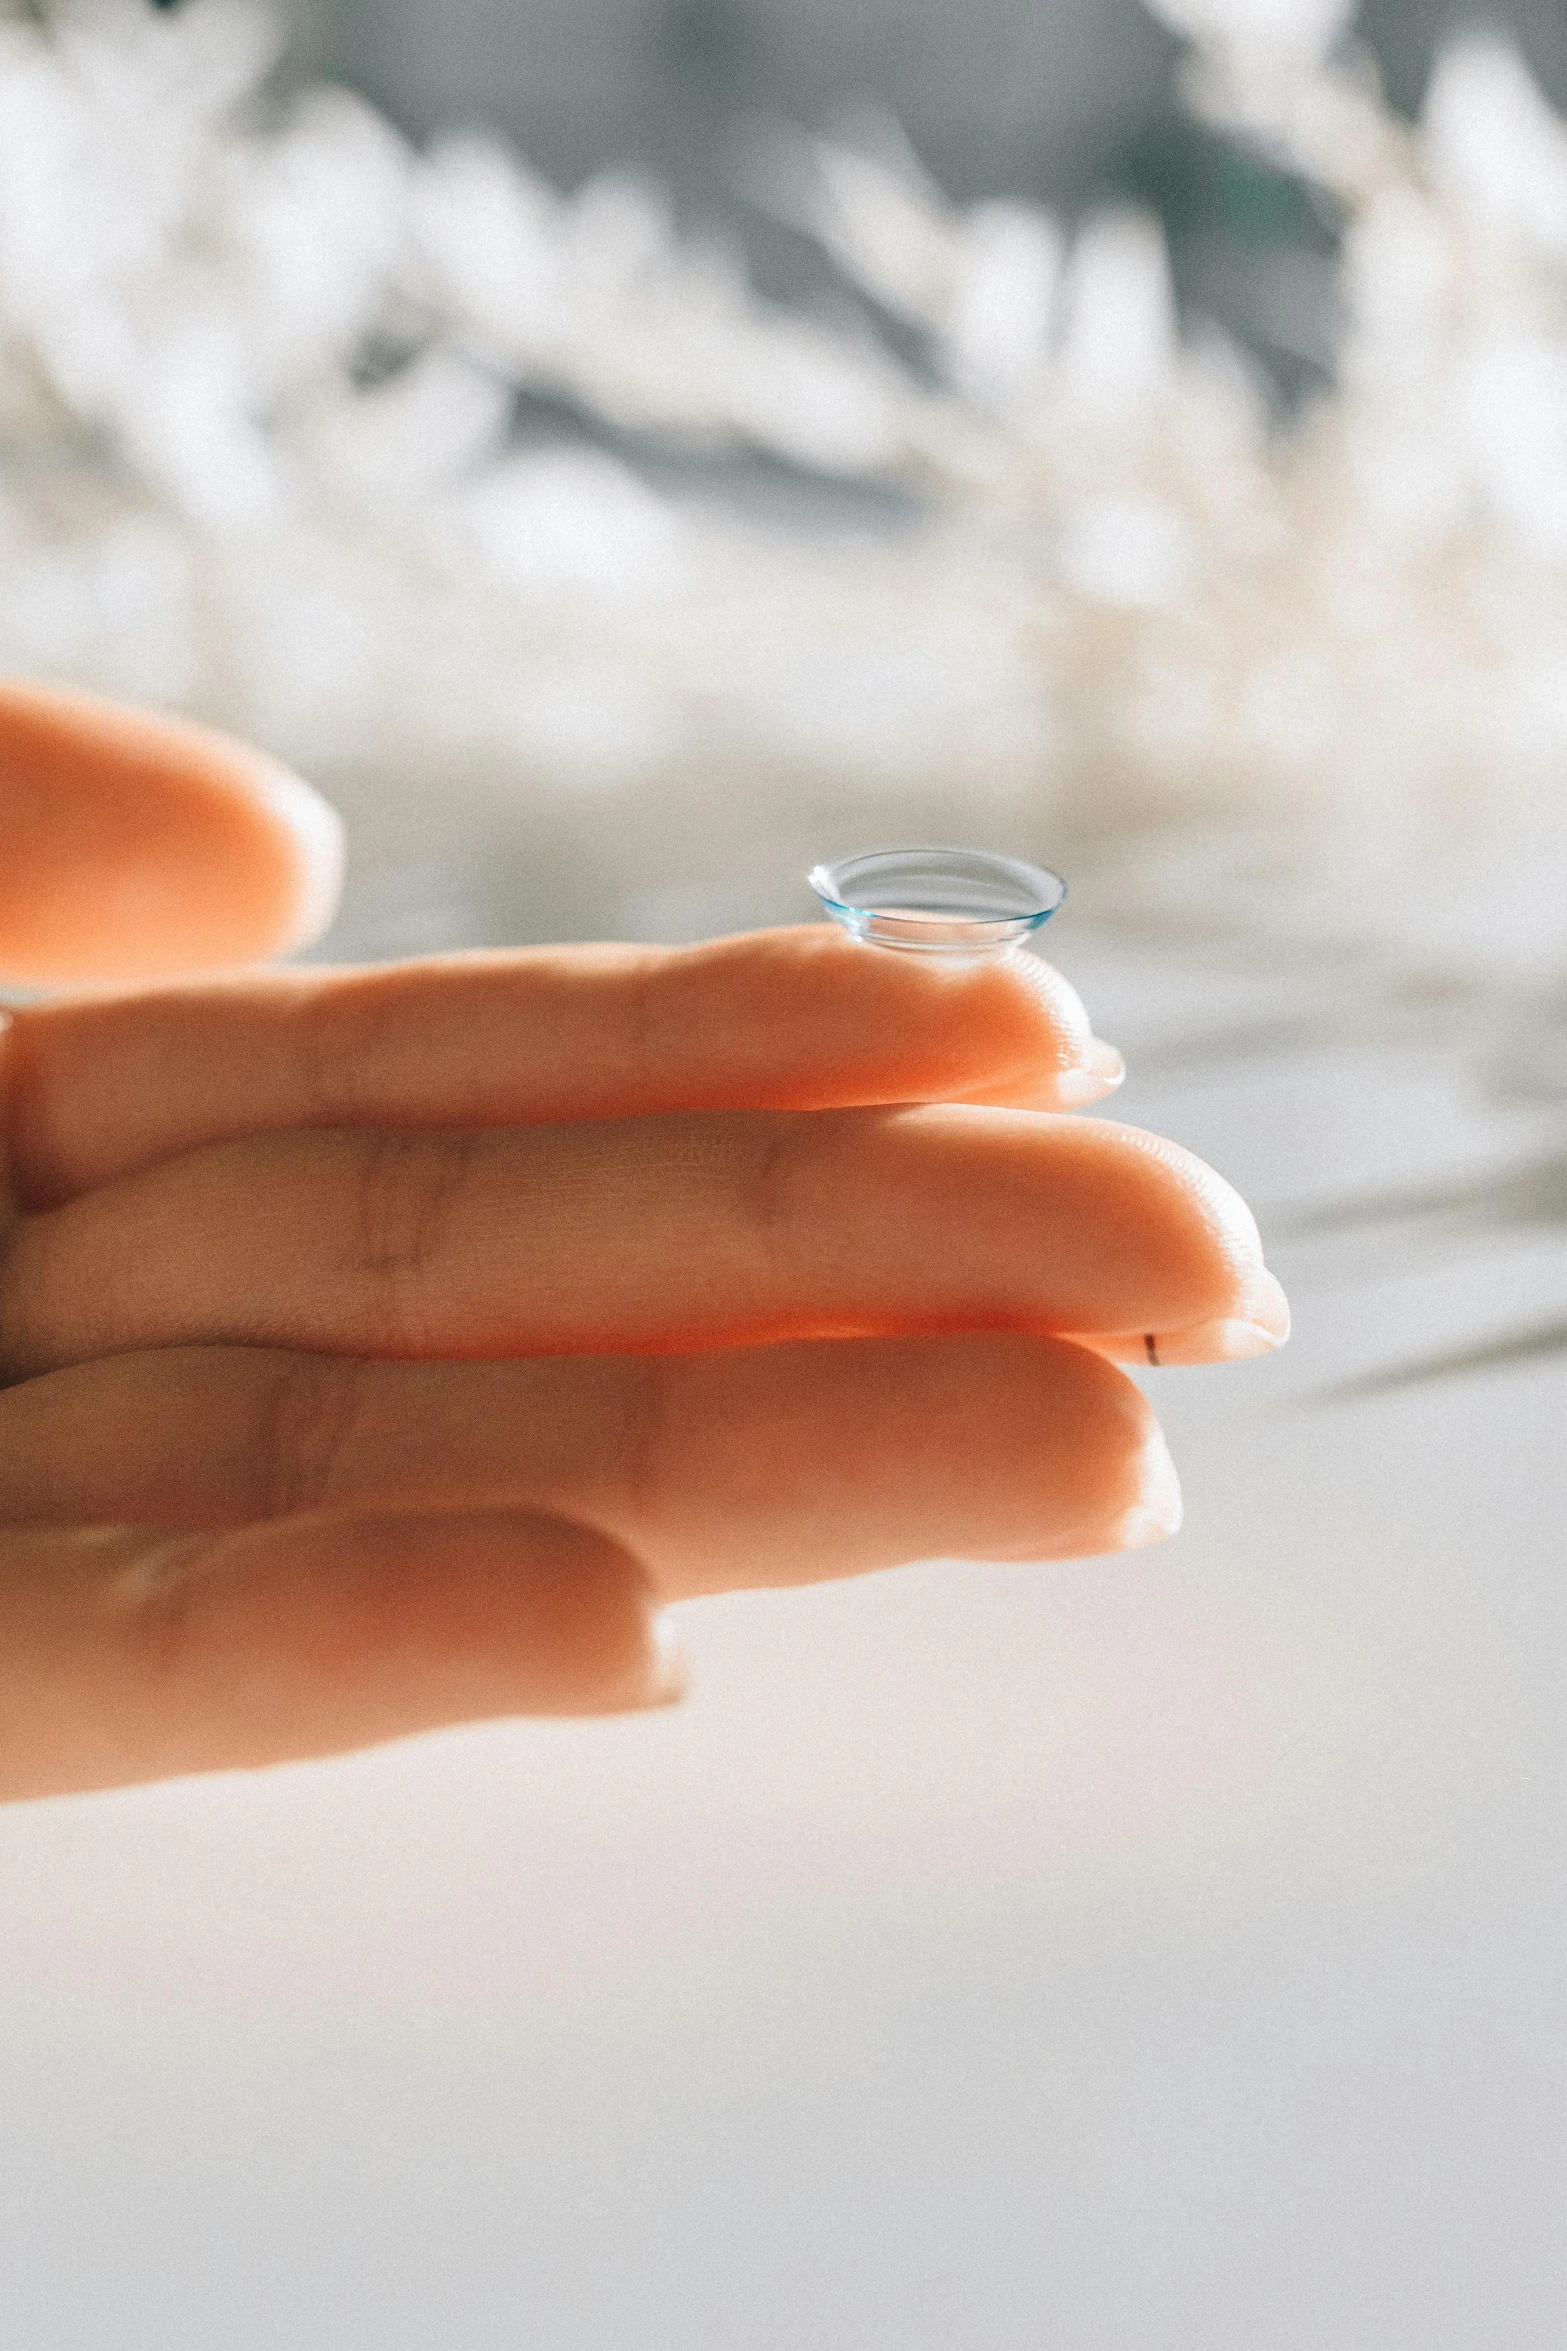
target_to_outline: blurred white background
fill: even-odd
[[[1562,2340],[1564,1644],[1567,1045],[1567,30],[1541,0],[1476,40],[1442,10],[1382,0],[1352,27],[1310,0],[924,5],[351,4],[275,19],[222,1],[54,0],[0,10],[0,662],[217,717],[290,756],[346,807],[356,864],[331,954],[382,954],[546,936],[676,937],[809,913],[801,876],[820,852],[901,834],[1045,853],[1074,883],[1052,945],[1134,1065],[1124,1113],[1206,1152],[1256,1200],[1300,1323],[1278,1363],[1157,1383],[1188,1493],[1187,1531],[1155,1555],[1059,1569],[920,1566],[855,1587],[690,1609],[696,1695],[667,1722],[471,1731],[358,1761],[0,1815],[0,2339],[25,2351],[866,2351],[1555,2351]]]
[[[1338,0],[1160,0],[1162,24],[1127,0],[955,28],[919,11],[554,17],[547,11],[279,15],[245,0],[55,0],[0,23],[0,658],[16,668],[193,709],[276,747],[344,800],[358,844],[343,952],[598,927],[672,937],[790,911],[799,862],[824,834],[989,833],[1068,857],[1095,913],[1123,924],[1298,940],[1385,966],[1383,996],[1463,980],[1548,1073],[1564,950],[1561,767],[1567,740],[1567,135],[1548,94],[1564,63],[1549,18],[1440,42],[1436,20],[1389,25],[1396,106]]]

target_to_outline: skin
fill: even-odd
[[[0,690],[8,853],[0,862],[0,973],[57,992],[14,1013],[0,1037],[5,1153],[0,1226],[0,1797],[37,1796],[328,1753],[486,1715],[629,1711],[679,1695],[663,1604],[698,1594],[843,1576],[917,1557],[1075,1558],[1157,1539],[1179,1523],[1179,1489],[1148,1404],[1115,1359],[1219,1361],[1279,1343],[1288,1313],[1239,1196],[1191,1154],[1138,1130],[1071,1115],[1112,1090],[1120,1068],[1064,979],[1040,963],[952,969],[858,948],[823,926],[670,950],[600,946],[459,957],[367,971],[234,972],[320,921],[334,889],[332,824],[299,784],[223,737],[75,697]]]

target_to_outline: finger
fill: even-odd
[[[679,1357],[604,1357],[465,1364],[390,1364],[253,1349],[174,1349],[82,1365],[0,1394],[0,1520],[108,1519],[194,1528],[319,1512],[529,1512],[584,1522],[636,1554],[666,1600],[742,1586],[820,1581],[926,1556],[1072,1558],[1155,1540],[1179,1522],[1179,1490],[1151,1412],[1136,1386],[1098,1356],[1069,1343],[998,1334],[934,1339],[782,1346]]]
[[[1067,1333],[1177,1330],[1215,1319],[1254,1319],[1262,1266],[1255,1223],[1236,1193],[1192,1154],[1129,1127],[951,1105],[913,1110],[626,1120],[449,1136],[345,1133],[277,1136],[207,1149],[20,1222],[0,1270],[0,1359],[14,1377],[142,1346],[225,1340],[387,1356],[482,1356],[701,1347],[772,1340],[987,1328]]]
[[[1070,1110],[1104,1097],[1125,1073],[1118,1055],[1092,1038],[1081,1000],[1060,976],[1034,959],[958,968],[860,947],[827,926],[759,933],[679,950],[627,947],[554,948],[355,971],[297,972],[32,1008],[16,1019],[11,1142],[23,1196],[42,1206],[205,1143],[279,1128],[329,1126],[479,1126],[715,1108],[803,1109],[963,1097]]]
[[[323,930],[337,903],[343,848],[337,818],[309,787],[264,754],[182,719],[128,709],[92,697],[12,682],[0,686],[0,766],[4,773],[4,844],[0,862],[0,975],[27,987],[127,979],[253,960],[300,946]]]
[[[677,1692],[645,1583],[630,1556],[604,1537],[544,1519],[482,1515],[282,1522],[210,1535],[99,1528],[0,1530],[0,1654],[6,1662],[6,1703],[0,1711],[0,1798],[33,1797],[335,1753],[446,1724],[501,1715],[611,1712],[664,1702]]]

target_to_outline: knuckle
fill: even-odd
[[[735,1151],[733,1179],[737,1210],[746,1229],[758,1239],[779,1247],[799,1221],[802,1191],[823,1144],[838,1124],[830,1113],[759,1113],[748,1119],[743,1132],[743,1147]]]
[[[680,1358],[625,1358],[617,1368],[614,1453],[614,1482],[618,1512],[630,1527],[639,1531],[659,1527],[671,1510],[671,1442],[675,1393],[685,1368]]]
[[[390,1344],[417,1350],[425,1342],[430,1279],[446,1252],[476,1161],[478,1137],[460,1134],[427,1135],[381,1130],[353,1137],[349,1249],[352,1273],[368,1297],[372,1318]]]
[[[376,1078],[406,1020],[406,991],[402,975],[376,972],[332,975],[303,989],[289,1010],[296,1032],[293,1063],[308,1097],[302,1106],[311,1121],[328,1126],[355,1117],[376,1098]]]
[[[342,1466],[360,1426],[370,1368],[358,1359],[300,1354],[278,1360],[259,1413],[254,1437],[255,1505],[258,1517],[278,1518],[300,1515],[328,1505],[338,1490]]]
[[[703,971],[699,949],[626,950],[614,973],[616,1021],[626,1059],[634,1066],[657,1066],[668,1061],[680,1062],[689,1051],[693,1026],[700,1024]]]
[[[147,1545],[138,1545],[132,1560],[110,1580],[106,1597],[122,1633],[132,1645],[143,1676],[160,1688],[180,1681],[197,1640],[196,1626],[203,1583],[218,1563],[227,1540],[223,1534],[174,1534]]]

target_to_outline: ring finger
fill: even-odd
[[[20,1221],[0,1275],[0,1355],[13,1377],[147,1345],[230,1341],[372,1355],[454,1357],[701,1347],[783,1339],[981,1328],[1079,1333],[1165,1331],[1271,1310],[1254,1222],[1236,1194],[1193,1156],[1130,1128],[1015,1111],[946,1106],[913,1110],[647,1118],[450,1135],[361,1132],[267,1136],[210,1148]]]

